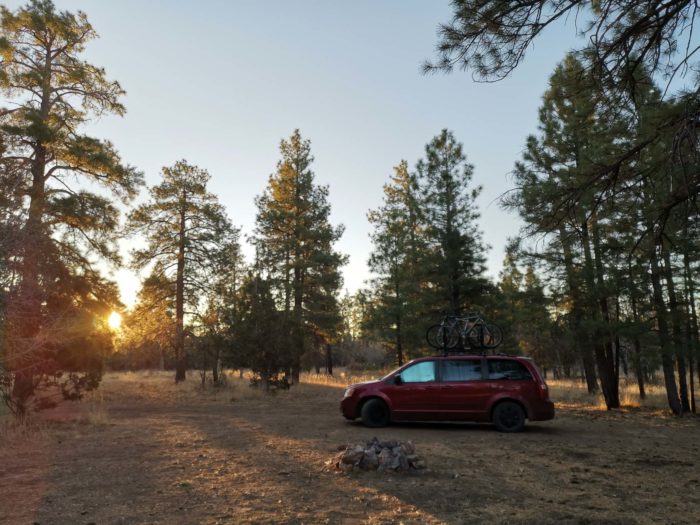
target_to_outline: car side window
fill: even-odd
[[[435,382],[435,361],[424,361],[415,364],[407,368],[401,372],[401,378],[404,383],[410,383]]]
[[[488,362],[489,374],[489,379],[529,380],[533,379],[532,378],[531,374],[523,364],[517,361],[511,360],[491,360]]]
[[[470,359],[472,360],[442,360],[442,382],[448,382],[471,381],[482,379],[481,366],[481,360]]]

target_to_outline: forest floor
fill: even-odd
[[[5,424],[0,435],[0,524],[45,524],[412,523],[592,524],[698,523],[700,503],[700,417],[671,418],[654,407],[631,407],[608,413],[595,400],[580,394],[578,385],[552,384],[552,396],[558,403],[556,420],[529,424],[521,434],[501,434],[489,425],[394,425],[377,430],[344,420],[338,409],[345,381],[335,383],[312,377],[294,389],[270,397],[248,388],[245,381],[229,378],[228,386],[215,392],[198,390],[196,375],[176,388],[169,374],[124,373],[107,375],[100,390],[81,403],[65,403],[42,414],[40,419],[19,428]],[[365,473],[340,474],[329,463],[340,446],[373,438],[411,440],[429,468],[412,475]]]

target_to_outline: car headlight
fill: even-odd
[[[355,389],[354,387],[349,387],[345,390],[344,397],[345,398],[349,397],[354,393]]]

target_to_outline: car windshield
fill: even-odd
[[[395,374],[400,370],[406,367],[408,363],[406,364],[401,366],[394,369],[390,372],[381,378],[380,381],[383,380],[387,379]]]

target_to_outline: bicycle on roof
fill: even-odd
[[[426,333],[427,342],[431,347],[445,351],[454,349],[460,346],[475,350],[480,349],[492,349],[501,344],[503,338],[501,330],[498,326],[488,323],[477,313],[472,312],[462,316],[455,314],[445,313],[441,322],[430,327]]]

